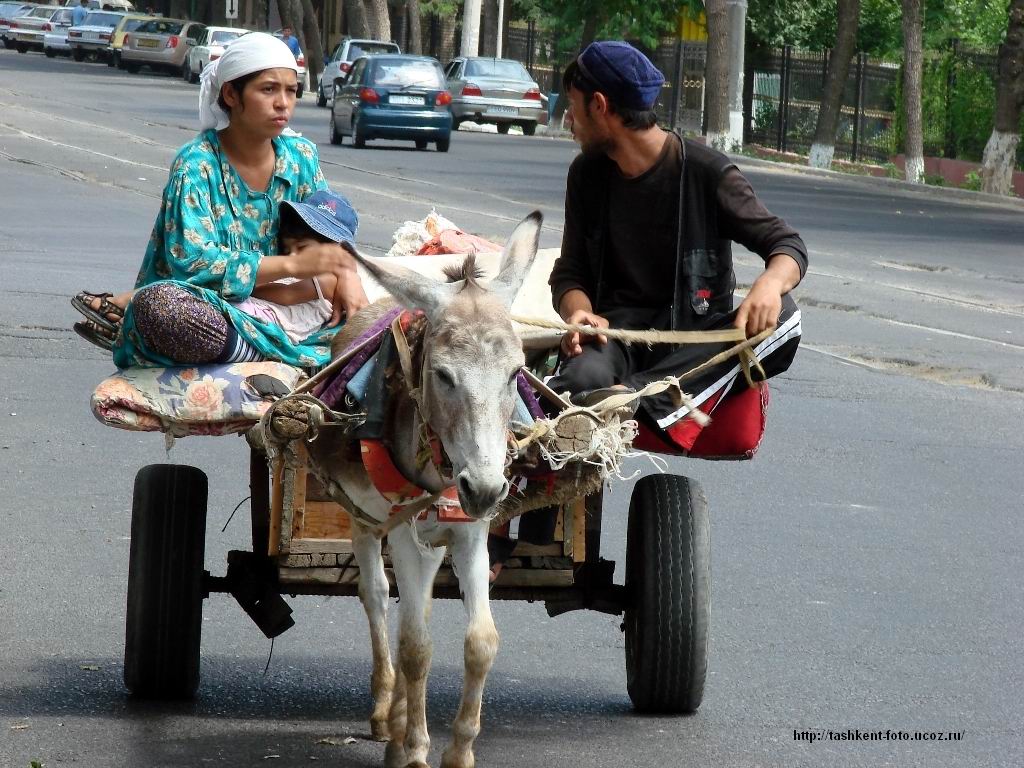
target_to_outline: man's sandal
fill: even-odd
[[[94,323],[115,332],[124,314],[124,310],[109,300],[114,295],[110,293],[103,293],[95,294],[87,291],[83,291],[71,299],[71,304],[73,308]],[[98,308],[91,306],[95,300],[99,300],[100,304]]]
[[[91,320],[86,320],[75,323],[73,327],[76,333],[85,340],[107,351],[111,351],[115,338],[115,331],[99,324]]]

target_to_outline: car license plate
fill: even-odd
[[[156,48],[158,45],[158,41],[154,39],[149,39],[141,38],[137,40],[137,46],[147,48]]]
[[[21,33],[17,35],[17,40],[27,42],[35,42],[35,36],[31,34],[25,33]]]
[[[389,103],[396,105],[413,105],[422,106],[426,103],[424,97],[420,96],[415,96],[392,94],[389,98]]]
[[[514,107],[494,105],[488,107],[487,114],[493,115],[518,116],[518,109]]]

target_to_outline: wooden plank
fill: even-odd
[[[556,519],[555,529],[553,535],[554,541],[559,542],[564,541],[564,520],[563,509],[560,507]]]
[[[579,563],[584,562],[586,558],[586,514],[585,497],[579,497],[572,502],[573,534],[571,556],[574,562]]]
[[[342,506],[332,501],[312,501],[307,494],[302,528],[295,536],[302,539],[351,539],[351,530],[349,516]]]
[[[572,557],[572,548],[574,537],[574,520],[571,503],[566,503],[560,509],[560,516],[563,526],[563,536],[562,540],[563,554],[566,557]]]
[[[502,569],[495,586],[506,587],[568,587],[573,585],[573,571],[569,569],[550,570],[542,569]],[[324,585],[353,584],[358,582],[358,568],[354,566],[346,569],[321,567],[306,568],[282,567],[278,569],[280,584],[320,584]],[[439,571],[434,586],[455,587],[458,583],[457,578],[449,567],[444,567]],[[394,584],[394,574],[388,567],[385,572],[390,584]]]
[[[353,553],[351,539],[310,539],[303,538],[291,540],[288,554],[316,554],[327,553],[347,555]]]
[[[300,537],[304,526],[306,497],[306,486],[309,473],[306,467],[308,455],[304,444],[299,441],[295,441],[295,450],[299,465],[293,472],[291,487],[291,501],[292,519],[290,529],[290,539]]]
[[[563,555],[563,549],[561,543],[556,543],[545,545],[534,544],[523,541],[518,541],[510,557],[557,557]]]
[[[282,527],[282,520],[284,501],[284,473],[285,469],[283,457],[279,456],[274,461],[272,477],[273,485],[268,548],[270,557],[280,554],[280,539]]]

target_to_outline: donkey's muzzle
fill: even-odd
[[[486,517],[507,495],[509,490],[509,483],[503,477],[500,482],[494,482],[486,479],[472,478],[464,470],[455,481],[462,509],[468,516],[479,519]]]

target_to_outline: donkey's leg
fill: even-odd
[[[482,695],[486,678],[497,652],[499,637],[494,624],[489,604],[488,554],[486,541],[487,523],[464,524],[453,531],[450,546],[453,564],[458,575],[460,589],[468,615],[468,624],[464,644],[464,688],[459,710],[454,723],[452,744],[444,751],[441,768],[473,768],[475,761],[472,746],[479,732]]]
[[[386,746],[384,764],[385,768],[405,768],[407,762],[405,746],[405,740],[407,725],[407,692],[405,678],[400,665],[397,670],[395,686],[388,720],[389,740]]]
[[[398,664],[405,686],[406,727],[403,741],[407,763],[410,768],[420,768],[426,765],[429,743],[426,716],[426,684],[432,653],[432,643],[427,625],[434,580],[445,551],[444,547],[422,549],[409,525],[400,525],[389,534],[389,545],[400,597],[399,606],[399,623]],[[397,735],[393,732],[385,757],[396,753]],[[392,709],[400,704],[396,699]]]
[[[371,678],[371,692],[374,704],[370,720],[371,736],[376,740],[385,742],[388,738],[388,715],[391,705],[395,679],[390,653],[387,628],[387,612],[390,587],[385,574],[382,553],[382,542],[357,520],[352,519],[352,537],[353,551],[359,567],[359,596],[367,616],[372,649],[373,668]]]

